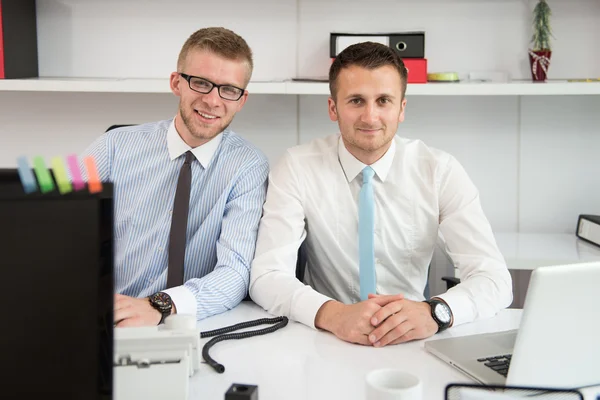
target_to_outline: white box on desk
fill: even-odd
[[[200,367],[200,357],[199,332],[196,328],[196,319],[192,316],[175,314],[167,318],[165,325],[154,327],[120,328],[114,328],[114,376],[113,393],[116,400],[142,399],[147,400],[161,399],[178,400],[187,400],[189,391],[189,379]]]

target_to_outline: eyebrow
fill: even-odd
[[[354,94],[350,94],[343,99],[348,100],[354,98],[364,98],[363,94],[355,93]],[[397,97],[393,95],[388,93],[381,93],[376,96],[376,98],[380,98],[385,97],[389,98],[394,99]]]

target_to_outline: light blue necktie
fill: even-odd
[[[374,170],[368,166],[362,170],[363,178],[363,182],[359,197],[359,262],[360,296],[361,300],[367,300],[370,293],[376,294],[376,280],[374,260],[374,204],[372,179],[374,175]]]

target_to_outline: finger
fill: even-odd
[[[137,318],[128,318],[123,320],[116,324],[116,327],[120,328],[127,327],[137,327],[142,326],[141,320]]]
[[[379,340],[372,345],[375,347],[382,347],[392,343],[397,340],[399,340],[404,337],[404,341],[410,340],[410,335],[407,336],[408,332],[414,332],[414,327],[410,321],[405,321],[395,327]]]
[[[352,343],[363,345],[366,346],[372,346],[372,343],[369,341],[368,336],[369,335],[364,334],[360,334],[351,340]]]
[[[398,301],[404,299],[404,296],[401,294],[398,294],[394,295],[376,295],[373,297],[368,299],[367,301],[370,301],[381,306],[384,306],[389,303],[393,301]]]
[[[384,321],[389,317],[401,311],[403,307],[404,303],[403,301],[394,301],[384,306],[378,311],[374,314],[370,321],[373,326],[377,326]]]
[[[393,341],[388,344],[391,345],[403,343],[420,338],[417,334],[417,330],[416,329],[412,329],[408,331],[405,334]]]
[[[379,342],[387,335],[408,319],[406,313],[398,313],[388,318],[376,328],[369,334],[369,341],[373,344]],[[386,343],[388,343],[400,336],[399,333],[395,336],[387,339]]]
[[[127,308],[123,308],[114,311],[114,323],[117,323],[121,321],[126,319],[131,318],[137,315],[135,308],[131,307],[125,307]]]

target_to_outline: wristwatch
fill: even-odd
[[[148,298],[151,306],[157,310],[161,313],[161,318],[158,324],[159,325],[163,323],[166,317],[170,315],[172,311],[173,305],[171,298],[167,293],[163,292],[158,292],[153,294]]]
[[[434,298],[424,301],[429,304],[431,308],[431,312],[433,320],[437,323],[438,327],[438,333],[441,332],[449,327],[453,319],[452,311],[448,305],[443,301],[439,299]]]

